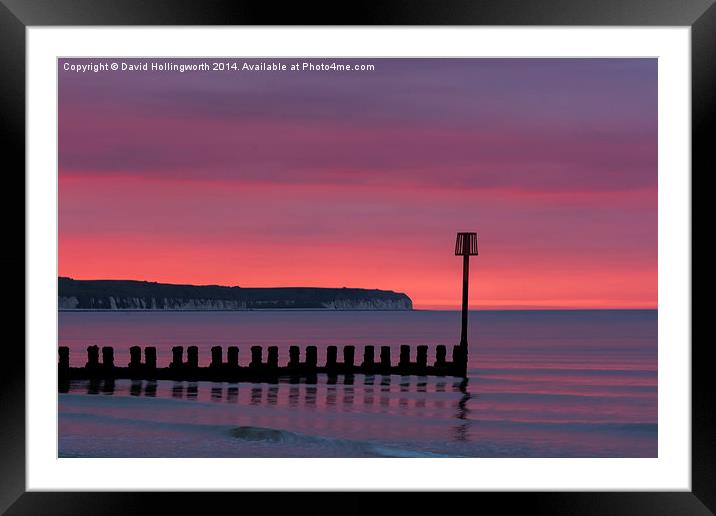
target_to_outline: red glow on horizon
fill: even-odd
[[[471,259],[471,307],[479,308],[656,308],[657,274],[655,255],[655,228],[649,232],[654,247],[644,247],[643,221],[621,219],[623,213],[647,211],[654,203],[654,191],[550,197],[495,192],[468,192],[428,189],[343,189],[338,187],[302,188],[218,183],[144,181],[137,179],[92,179],[66,178],[60,180],[60,223],[59,274],[77,279],[132,279],[169,283],[237,285],[248,287],[297,286],[375,288],[403,292],[410,296],[416,309],[454,309],[459,307],[461,260],[453,255],[456,228],[465,228],[465,215],[476,201],[487,216],[475,216],[474,228],[480,233],[480,255]],[[131,210],[105,211],[117,199],[131,199]],[[575,213],[592,213],[598,208],[600,215],[573,225]],[[326,196],[335,202],[326,205]]]
[[[417,309],[456,309],[460,304],[461,260],[453,255],[456,231],[478,231],[481,255],[471,259],[470,303],[473,308],[657,308],[657,60],[643,59],[394,60],[371,75],[289,75],[277,80],[268,75],[174,74],[75,75],[59,71],[59,275],[82,279],[131,279],[169,283],[238,285],[248,287],[303,286],[381,289],[407,293]]]

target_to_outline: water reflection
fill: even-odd
[[[311,407],[315,407],[317,398],[317,386],[307,386],[305,393],[305,399],[306,405]]]
[[[299,388],[296,384],[292,384],[289,389],[289,395],[288,399],[289,403],[289,406],[293,408],[298,407],[299,403]]]
[[[221,400],[223,396],[223,391],[222,387],[213,386],[212,388],[211,386],[211,397],[212,401],[221,401]]]
[[[59,379],[58,386],[58,392],[61,393],[68,393],[70,390],[70,380],[66,379]]]
[[[227,387],[227,394],[226,398],[228,402],[234,403],[238,401],[238,395],[239,391],[237,386],[231,386]]]
[[[98,394],[100,388],[101,380],[95,379],[91,379],[93,380],[89,380],[87,388],[87,393],[90,394]]]
[[[144,395],[150,397],[156,397],[157,389],[157,382],[155,381],[147,381],[145,384]]]
[[[182,382],[174,382],[173,386],[172,387],[172,397],[175,398],[182,398],[184,393],[184,386]]]
[[[252,387],[250,392],[251,392],[250,404],[253,405],[259,405],[261,402],[262,397],[263,393],[263,390],[261,385],[253,387]]]
[[[331,407],[336,405],[337,394],[337,390],[335,384],[328,384],[327,389],[326,400],[326,404]]]
[[[462,395],[457,405],[458,410],[455,416],[461,422],[455,426],[454,435],[455,440],[460,441],[468,441],[468,433],[471,423],[468,416],[470,412],[469,408],[467,406],[468,402],[471,398],[471,394],[467,389],[469,379],[466,378],[461,381],[457,387],[457,389]]]
[[[130,390],[130,395],[133,396],[140,396],[142,389],[142,381],[138,380],[133,380],[131,381]]]
[[[346,386],[344,389],[344,394],[343,399],[342,401],[345,406],[348,407],[352,406],[354,402],[354,388],[351,386]]]
[[[105,394],[111,395],[114,393],[115,387],[115,380],[113,379],[108,379],[103,382],[102,389],[102,393]]]
[[[188,382],[188,384],[186,394],[186,398],[192,400],[193,400],[197,399],[198,395],[198,386],[197,382]]]
[[[267,399],[267,403],[270,405],[276,405],[278,400],[278,386],[276,385],[270,385],[268,388]]]
[[[390,376],[385,376],[384,374],[381,378],[380,387],[381,385],[381,390],[382,392],[386,392],[390,390],[391,381],[390,380]]]
[[[188,382],[174,381],[119,380],[99,379],[64,382],[60,387],[61,393],[86,393],[92,395],[127,395],[135,397],[165,397],[177,399],[277,407],[296,410],[320,408],[349,412],[357,410],[364,412],[396,413],[420,417],[448,417],[455,422],[450,428],[450,439],[458,441],[469,441],[471,421],[469,404],[473,396],[469,390],[469,379],[462,379],[380,375],[333,376],[314,378],[314,383],[304,383],[289,379],[273,384]]]

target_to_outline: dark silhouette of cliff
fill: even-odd
[[[61,310],[83,309],[128,310],[240,310],[263,309],[322,309],[345,310],[412,310],[412,300],[405,294],[386,290],[347,288],[284,287],[272,288],[248,288],[211,285],[203,286],[166,284],[153,282],[126,280],[76,280],[61,276],[58,280],[58,303]]]

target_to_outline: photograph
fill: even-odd
[[[716,0],[541,0],[535,3],[501,0],[365,4],[348,16],[326,6],[212,2],[82,0],[0,0],[0,105],[7,190],[24,198],[24,229],[7,224],[6,283],[6,319],[24,321],[22,343],[10,338],[1,358],[0,514],[148,514],[156,504],[177,515],[258,503],[266,508],[356,514],[396,498],[403,512],[444,511],[446,498],[499,504],[501,512],[544,514],[714,514],[713,397],[708,343],[693,333],[694,289],[702,289],[702,276],[693,274],[693,225],[707,219],[693,210],[713,149],[716,30]],[[7,222],[18,218],[15,202],[5,202]]]
[[[571,58],[207,57],[58,57],[57,61],[57,298],[58,458],[319,458],[658,458],[658,59],[654,57]]]

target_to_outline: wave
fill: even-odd
[[[240,426],[236,427],[222,424],[158,421],[104,414],[96,414],[83,412],[60,413],[60,421],[80,423],[84,427],[91,427],[95,424],[109,424],[126,439],[128,430],[133,427],[144,440],[161,439],[163,435],[168,440],[176,438],[177,433],[205,443],[229,440],[247,445],[231,451],[227,456],[248,457],[253,456],[279,456],[332,457],[371,457],[424,458],[457,457],[462,455],[443,454],[413,449],[409,446],[364,440],[356,440],[310,435],[276,428],[252,426]],[[77,456],[116,456],[111,453],[89,454],[85,448],[82,452],[62,448],[60,455],[64,457]],[[178,456],[194,456],[190,449],[183,449]],[[137,450],[135,456],[145,456]],[[62,443],[62,431],[59,439]],[[109,427],[103,426],[104,432]],[[149,433],[155,436],[150,438]]]
[[[316,445],[336,451],[343,449],[348,452],[350,456],[360,455],[386,457],[405,458],[427,458],[452,457],[452,455],[446,455],[431,452],[400,448],[372,442],[314,436],[275,428],[250,426],[240,426],[230,429],[229,434],[233,437],[244,441],[274,443],[280,443],[292,445]]]

